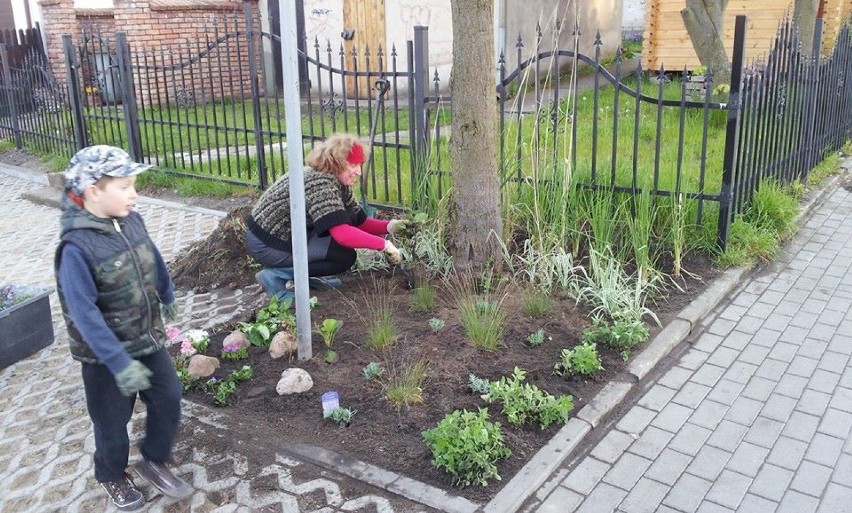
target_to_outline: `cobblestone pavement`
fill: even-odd
[[[615,419],[590,451],[562,466],[523,508],[537,513],[562,512],[743,512],[838,513],[852,510],[852,319],[852,193],[839,187],[826,198],[784,251],[780,260],[742,285],[735,294],[702,323],[704,327],[663,375],[649,380],[633,405],[626,408],[623,416]]]
[[[0,372],[0,511],[16,512],[81,511],[115,511],[103,490],[94,482],[92,458],[94,443],[83,394],[79,365],[70,358],[56,292],[50,295],[56,339],[53,345]],[[184,421],[175,453],[179,473],[198,490],[188,501],[172,504],[148,486],[140,486],[149,500],[149,511],[233,512],[238,511],[303,512],[421,512],[426,508],[318,467],[270,452],[265,458],[249,457],[245,444],[250,442],[216,416],[216,411],[184,401]],[[20,194],[43,186],[0,173],[0,265],[3,282],[54,287],[52,259],[58,239],[58,210],[22,199]],[[139,204],[139,210],[166,261],[191,242],[204,237],[218,224],[218,217],[196,211],[153,204]],[[204,329],[252,308],[260,294],[259,286],[226,294],[179,294],[183,325]],[[140,405],[133,421],[132,436],[136,440],[143,426],[144,407]],[[221,446],[224,439],[229,450],[213,453],[208,448],[214,441]],[[131,453],[131,463],[139,456]]]

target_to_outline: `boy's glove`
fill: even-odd
[[[414,226],[412,222],[408,220],[402,219],[393,219],[388,223],[387,228],[388,233],[392,235],[397,235],[410,229]]]
[[[399,265],[402,261],[402,255],[399,249],[394,246],[390,241],[386,241],[383,251],[389,263],[393,265]]]
[[[115,375],[116,384],[123,395],[130,397],[140,391],[145,390],[151,387],[149,377],[153,374],[147,367],[137,360],[133,360],[129,365]]]
[[[165,304],[161,304],[161,310],[163,317],[166,322],[173,322],[177,320],[178,313],[178,309],[176,301],[171,302],[173,303]]]

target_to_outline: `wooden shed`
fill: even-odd
[[[648,0],[646,4],[643,57],[642,64],[645,69],[656,70],[663,66],[668,70],[674,71],[686,68],[690,70],[700,66],[680,13],[685,6],[685,0]],[[725,33],[726,47],[730,58],[733,46],[734,19],[737,15],[744,14],[748,16],[748,29],[746,39],[746,61],[761,57],[770,50],[780,23],[788,11],[792,11],[792,0],[730,0],[725,13]],[[852,0],[821,0],[820,8],[824,21],[824,39],[826,49],[831,48],[840,26],[852,15]]]

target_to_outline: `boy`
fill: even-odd
[[[162,257],[147,233],[141,216],[132,210],[137,195],[134,185],[137,175],[152,166],[134,162],[126,152],[116,147],[101,145],[81,149],[72,159],[65,173],[66,183],[62,206],[60,242],[56,251],[54,264],[58,293],[69,335],[72,358],[80,361],[88,410],[95,432],[95,477],[121,511],[142,508],[146,500],[126,472],[129,455],[128,423],[138,394],[147,407],[146,434],[140,445],[141,461],[135,465],[136,472],[167,496],[181,500],[192,494],[192,488],[169,469],[166,463],[170,458],[180,419],[181,387],[164,343],[167,339],[161,314],[173,321],[177,314],[173,284]]]

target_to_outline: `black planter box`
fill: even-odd
[[[49,290],[39,293],[28,299],[0,312],[0,368],[4,368],[50,345],[54,339],[54,335],[49,298]]]

